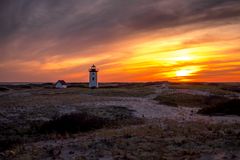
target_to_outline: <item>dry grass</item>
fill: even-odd
[[[107,88],[89,89],[85,89],[81,90],[81,94],[82,93],[95,96],[99,96],[116,97],[143,97],[154,93],[152,89],[147,87],[138,87],[134,88],[134,87],[127,88],[123,87],[125,88]]]
[[[177,156],[180,159],[209,159],[208,156],[211,155],[212,159],[216,159],[219,153],[225,153],[225,159],[231,159],[231,157],[239,158],[238,156],[240,141],[239,137],[240,133],[240,128],[239,124],[224,125],[201,123],[192,122],[184,123],[180,123],[173,121],[166,120],[166,121],[159,123],[153,123],[148,125],[119,129],[121,130],[108,130],[104,129],[96,131],[95,133],[85,137],[81,137],[74,141],[64,143],[64,141],[57,146],[51,147],[39,147],[35,148],[31,151],[20,151],[17,158],[24,158],[30,155],[31,158],[40,159],[41,157],[50,158],[61,159],[64,155],[66,159],[73,159],[73,157],[81,159],[91,159],[96,160],[100,158],[122,159],[120,160],[129,159],[176,159]]]
[[[129,128],[124,129],[120,132],[116,131],[103,131],[99,133],[98,137],[103,137],[101,141],[94,142],[91,144],[89,149],[96,150],[100,149],[102,147],[101,151],[109,149],[112,155],[116,159],[174,159],[177,157],[180,159],[194,159],[199,158],[210,151],[214,153],[214,151],[221,150],[227,152],[232,151],[233,154],[235,150],[238,151],[240,142],[237,138],[240,135],[239,124],[227,125],[211,125],[204,123],[188,123],[180,124],[174,121],[163,121],[164,126],[159,126],[159,124],[153,124],[129,129]]]
[[[113,83],[111,85],[105,84],[105,88],[93,89],[86,88],[86,84],[73,84],[69,89],[50,89],[51,84],[39,85],[31,85],[31,89],[25,86],[17,87],[1,93],[0,98],[0,151],[0,159],[89,159],[93,160],[101,159],[177,159],[212,159],[216,158],[218,153],[224,153],[227,160],[232,158],[239,159],[240,134],[239,124],[209,124],[200,120],[194,122],[167,120],[167,118],[159,119],[143,120],[133,116],[134,111],[122,105],[116,105],[124,101],[126,105],[130,99],[129,105],[135,105],[136,109],[143,102],[143,106],[150,107],[157,109],[158,105],[150,99],[155,95],[154,90],[159,88],[159,83],[125,84],[120,85]],[[180,94],[164,92],[159,92],[156,100],[165,104],[178,106],[197,107],[202,107],[215,106],[229,101],[221,96],[203,96],[187,94]],[[208,91],[214,88],[218,92],[222,85],[217,84],[202,84],[173,84],[177,87]],[[225,106],[231,107],[233,103],[227,103]],[[43,133],[39,133],[39,128],[43,129]],[[172,108],[168,111],[173,111],[179,109]],[[125,98],[127,97],[135,97],[135,98]],[[95,107],[95,103],[88,102],[97,102]]]
[[[123,126],[143,124],[143,120],[140,119],[133,116],[132,111],[124,107],[113,106],[103,107],[85,107],[79,108],[79,110],[72,113],[64,114],[60,113],[59,110],[61,108],[50,106],[41,107],[16,107],[15,110],[11,108],[6,116],[0,114],[0,128],[1,126],[0,135],[0,141],[2,145],[0,147],[0,151],[11,149],[13,146],[40,140],[45,140],[54,138],[58,138],[55,135],[61,134],[63,136],[80,132],[84,132],[93,131],[97,129],[104,128],[118,128]],[[8,117],[14,114],[15,114],[15,117]],[[41,119],[37,119],[41,117]],[[9,121],[5,120],[9,119]]]

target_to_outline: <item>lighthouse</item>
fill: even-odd
[[[97,74],[98,70],[94,64],[90,67],[89,72],[89,88],[98,88]]]

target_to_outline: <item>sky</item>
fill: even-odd
[[[69,82],[88,82],[88,69],[94,63],[99,70],[98,74],[100,82],[145,82],[150,81],[203,82],[240,82],[240,0],[20,0],[0,0],[0,82],[53,82],[61,78]]]

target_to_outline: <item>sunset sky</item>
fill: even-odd
[[[240,82],[240,0],[0,0],[0,82],[51,82],[61,79],[71,82],[88,82],[88,68],[94,63],[99,69],[99,78],[101,82],[169,81],[196,81],[219,82]]]

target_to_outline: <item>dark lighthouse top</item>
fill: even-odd
[[[90,67],[89,72],[98,72],[98,70],[94,64]]]

